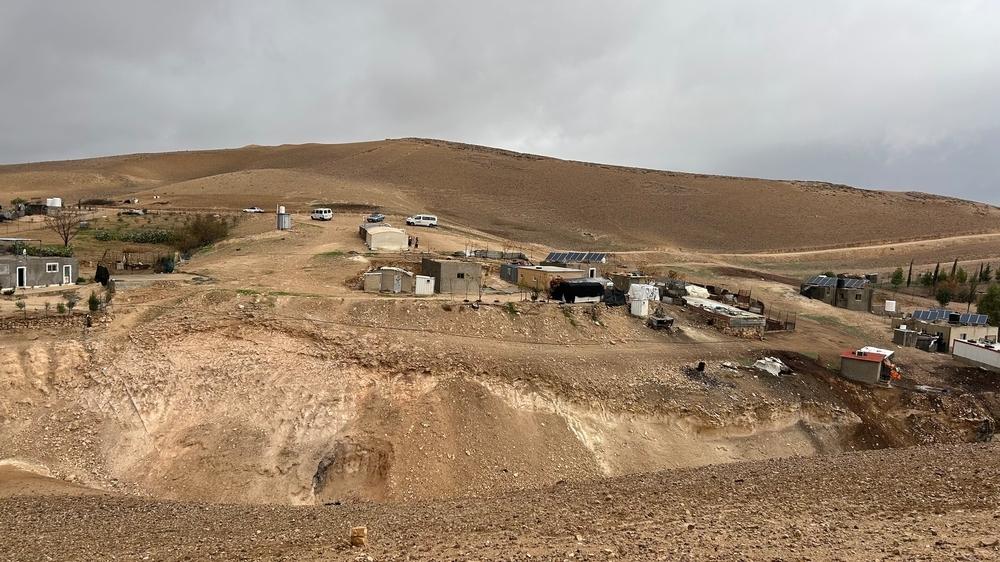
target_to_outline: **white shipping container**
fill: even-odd
[[[1000,372],[1000,345],[996,344],[982,344],[961,340],[956,340],[953,342],[952,353],[954,357],[959,358],[988,369]]]

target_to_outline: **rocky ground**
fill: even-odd
[[[994,444],[899,449],[721,465],[591,481],[561,482],[547,488],[498,496],[396,504],[352,504],[306,507],[244,506],[156,501],[124,496],[14,496],[0,499],[1,558],[5,560],[180,560],[203,559],[285,560],[812,560],[992,560],[1000,557],[1000,449]],[[348,542],[352,526],[367,526],[368,548],[351,548]]]

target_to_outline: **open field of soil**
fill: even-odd
[[[875,451],[834,456],[752,462],[558,484],[527,492],[403,504],[350,504],[309,507],[248,506],[171,502],[119,496],[3,497],[0,480],[0,526],[8,531],[0,545],[0,556],[6,560],[201,559],[308,560],[728,560],[766,559],[853,560],[992,560],[1000,556],[1000,451],[994,444]],[[367,526],[368,547],[354,549],[347,544],[352,526]]]

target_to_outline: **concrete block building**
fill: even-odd
[[[27,288],[74,284],[79,274],[78,259],[71,257],[46,257],[10,254],[0,255],[0,288],[4,289],[15,288]]]
[[[483,270],[482,265],[477,262],[448,259],[441,259],[423,258],[421,265],[421,273],[426,276],[433,277],[435,281],[435,292],[439,293],[459,295],[477,295],[482,284]]]
[[[525,288],[545,292],[549,290],[554,280],[558,279],[565,280],[582,278],[587,277],[587,271],[580,269],[555,266],[544,266],[525,265],[507,269],[501,269],[501,275],[504,280]]]
[[[863,312],[872,312],[874,289],[872,279],[865,277],[858,277],[817,275],[809,279],[800,286],[800,294],[816,300],[819,300],[836,307]]]
[[[949,352],[957,340],[997,342],[998,338],[998,327],[988,325],[988,315],[955,312],[945,309],[914,310],[908,317],[900,318],[894,318],[891,323],[895,333],[900,332],[917,332],[917,335],[926,334],[937,337],[936,344],[929,351]]]

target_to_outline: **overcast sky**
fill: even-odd
[[[342,142],[411,136],[442,138],[580,160],[709,173],[835,181],[859,186],[929,191],[1000,203],[1000,1],[709,1],[420,2],[70,1],[5,0],[0,6],[0,162],[10,163],[123,153],[307,142]]]

